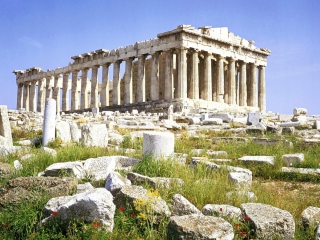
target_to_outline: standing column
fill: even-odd
[[[228,70],[228,79],[229,93],[228,95],[229,101],[228,103],[233,105],[236,104],[236,86],[235,69],[235,60],[231,58],[229,59]]]
[[[42,113],[44,112],[45,104],[46,91],[45,87],[45,83],[46,79],[44,78],[43,78],[38,81],[38,96],[37,111]]]
[[[181,48],[179,52],[178,65],[178,75],[177,94],[177,98],[187,98],[187,49],[185,48]]]
[[[164,98],[165,100],[169,100],[174,98],[173,85],[173,71],[172,67],[173,59],[173,54],[171,50],[165,52],[166,56],[165,71],[165,85]]]
[[[250,72],[250,76],[249,93],[250,95],[248,96],[249,100],[249,106],[257,107],[257,83],[256,70],[256,66],[253,62],[251,65]]]
[[[78,74],[79,70],[77,70],[72,72],[72,93],[71,106],[71,110],[78,110],[79,108],[79,101],[78,84]]]
[[[132,64],[133,58],[129,58],[125,60],[126,63],[124,81],[124,103],[126,104],[130,104],[134,101],[132,101],[133,97],[133,93],[132,88],[133,90],[132,79]]]
[[[145,66],[145,60],[146,56],[144,55],[142,55],[138,57],[138,72],[137,89],[137,97],[136,102],[145,102]]]
[[[240,71],[240,80],[239,99],[239,105],[242,106],[247,106],[247,81],[246,62],[242,62],[241,64]]]
[[[98,70],[99,66],[93,66],[92,69],[91,86],[91,108],[97,108],[99,107],[98,102]]]
[[[151,84],[150,88],[151,96],[151,100],[159,100],[159,58],[160,52],[154,52],[156,53],[152,54],[152,58],[151,75]]]
[[[218,56],[217,61],[217,92],[218,90],[217,97],[217,102],[219,102],[223,103],[224,101],[224,67],[224,58],[222,56]]]
[[[49,76],[47,77],[46,78],[46,98],[52,98],[52,94],[53,82],[53,76]]]
[[[205,53],[204,58],[204,88],[202,93],[201,94],[201,98],[208,101],[212,101],[212,78],[211,65],[211,61],[212,57],[210,53]]]
[[[189,95],[191,99],[199,99],[199,70],[198,66],[199,62],[198,54],[198,50],[194,50],[192,53],[192,64],[191,75],[190,79],[191,79],[188,96]]]
[[[37,110],[36,107],[37,109],[36,100],[36,86],[37,82],[36,81],[32,81],[31,84],[30,88],[30,92],[29,111],[34,112],[38,111]]]
[[[86,68],[83,68],[85,69],[81,69],[82,73],[81,80],[81,109],[85,109],[89,107],[88,100],[88,70],[90,69]]]
[[[110,63],[108,63],[102,66],[102,77],[101,92],[100,97],[101,107],[108,106],[109,106],[109,81],[108,74]]]
[[[62,96],[62,111],[68,111],[69,109],[69,87],[68,89],[69,85],[69,73],[64,73],[63,75],[63,79]]]
[[[61,81],[60,74],[55,76],[54,77],[54,85],[53,98],[56,102],[56,112],[59,113],[60,111],[60,95]]]
[[[17,109],[19,109],[23,108],[23,84],[18,84],[17,99]]]
[[[25,111],[29,111],[29,83],[24,83],[23,92],[24,95],[23,100],[23,106],[25,109]]]
[[[266,110],[266,97],[265,80],[265,66],[259,66],[259,74],[258,93],[258,106],[260,109],[260,111],[265,112]]]
[[[120,67],[121,61],[116,61],[114,62],[113,77],[113,90],[112,95],[113,93],[112,101],[113,99],[113,105],[119,105],[121,104],[121,100],[120,83]]]

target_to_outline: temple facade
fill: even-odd
[[[266,110],[265,70],[270,52],[267,48],[258,48],[254,46],[254,41],[248,41],[228,31],[228,28],[221,28],[201,27],[197,29],[188,25],[180,25],[174,30],[158,34],[157,38],[140,42],[124,47],[120,47],[111,51],[102,49],[71,57],[73,61],[67,66],[45,71],[38,67],[30,68],[26,70],[14,70],[17,86],[17,108],[26,110],[44,112],[45,98],[54,98],[57,103],[57,111],[68,111],[111,106],[118,106],[158,100],[184,99],[201,100],[230,105],[256,107],[262,111]],[[121,78],[120,65],[123,64],[124,74]],[[108,74],[112,67],[112,79]],[[100,74],[102,80],[97,80]]]

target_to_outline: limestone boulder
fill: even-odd
[[[124,185],[131,185],[131,181],[123,177],[117,172],[111,172],[113,173],[109,173],[106,180],[105,187],[107,190],[111,192],[114,197],[120,190]]]
[[[20,170],[24,169],[23,168],[22,164],[18,161],[20,160],[15,160],[13,163],[14,168],[19,171]]]
[[[67,222],[74,218],[88,222],[94,222],[99,223],[108,231],[113,231],[114,221],[115,206],[113,202],[113,197],[111,193],[104,188],[97,188],[92,190],[91,190],[71,196],[66,196],[55,198],[50,199],[45,206],[43,212],[44,218],[41,223],[45,223],[54,219],[58,219],[62,223]]]
[[[58,154],[57,153],[56,150],[46,147],[42,147],[41,149],[41,153],[42,152],[46,153],[54,157]]]
[[[218,217],[207,216],[201,215],[195,214],[197,215],[174,216],[170,217],[169,223],[167,226],[167,233],[168,239],[203,239],[207,240],[212,239],[216,240],[221,239],[226,240],[230,240],[234,238],[234,232],[231,224],[226,221],[222,218]]]
[[[7,146],[12,146],[13,144],[12,138],[11,127],[8,114],[7,106],[1,105],[0,106],[0,136],[1,136],[7,139],[6,140]]]
[[[62,142],[67,143],[71,141],[71,137],[70,126],[68,122],[64,121],[57,121],[56,124],[55,128],[56,132],[56,136],[58,139],[59,137]]]
[[[203,125],[221,125],[223,124],[223,120],[220,118],[207,118],[209,119],[205,119],[200,123]]]
[[[241,208],[246,216],[249,218],[250,223],[254,228],[256,233],[257,239],[282,239],[286,240],[293,239],[295,230],[295,224],[293,216],[287,211],[268,205],[260,203],[244,203],[246,204],[241,204]]]
[[[115,145],[120,145],[123,141],[124,139],[122,135],[118,133],[111,131],[109,131],[108,135],[109,139],[109,143]]]
[[[117,158],[113,156],[110,157],[106,156],[102,156],[104,157],[92,158],[85,160],[83,168],[85,177],[93,180],[94,181],[105,180],[109,174],[115,171],[117,163]]]
[[[6,163],[0,162],[0,178],[10,178],[12,175],[14,171],[14,166],[13,168],[10,164]]]
[[[70,122],[69,124],[71,139],[74,142],[79,142],[79,140],[81,137],[81,130],[80,130],[75,122]]]
[[[242,172],[230,172],[228,175],[228,176],[231,181],[232,182],[237,185],[244,186],[251,186],[252,180],[252,175]]]
[[[108,143],[108,132],[105,124],[84,124],[86,125],[82,125],[81,134],[82,146],[87,147],[107,147]]]
[[[200,210],[199,210],[189,201],[183,196],[180,194],[175,194],[172,199],[171,203],[172,215],[178,215],[178,216],[194,214],[201,214]]]
[[[240,217],[242,212],[240,208],[229,205],[221,204],[206,204],[201,210],[204,215],[211,216],[220,216],[234,218],[238,218]]]
[[[65,162],[55,163],[47,167],[44,172],[44,176],[58,177],[61,176],[66,175],[78,178],[78,179],[82,179],[84,175],[84,172],[83,163],[79,161],[76,161],[72,162]]]
[[[311,225],[319,225],[320,223],[320,208],[311,206],[310,206],[303,210],[303,211],[301,215],[301,222],[304,227],[308,227]]]
[[[21,177],[10,180],[0,193],[0,205],[18,203],[24,200],[33,200],[37,198],[42,196],[43,192],[46,192],[49,196],[54,197],[68,195],[72,193],[76,187],[77,183],[77,179],[73,178],[65,177],[62,178],[58,177]]]

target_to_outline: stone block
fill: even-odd
[[[209,118],[219,118],[223,120],[223,122],[228,123],[232,122],[233,118],[230,114],[224,113],[211,113],[210,115],[209,113]]]
[[[241,161],[250,162],[262,163],[266,163],[269,164],[274,165],[274,156],[245,156],[238,159]]]
[[[176,215],[181,216],[185,215],[196,214],[201,215],[202,213],[189,201],[183,196],[180,194],[176,194],[172,197],[171,206],[172,206],[171,208],[173,212],[172,215]]]
[[[296,116],[306,115],[307,113],[307,109],[305,108],[294,108],[293,111],[293,115]]]
[[[318,207],[308,206],[301,214],[301,221],[302,225],[306,228],[310,226],[319,225],[320,223],[320,208]]]
[[[156,159],[167,158],[173,155],[174,151],[174,134],[173,134],[169,132],[144,132],[143,135],[143,154],[144,156],[148,155],[153,157]]]
[[[249,114],[248,112],[247,125],[252,125],[256,126],[262,119],[262,117],[261,113],[256,113],[250,112]]]
[[[240,217],[242,212],[240,208],[229,205],[221,204],[206,204],[202,209],[202,213],[207,216],[214,216],[212,215],[218,216],[229,217],[234,218],[232,217],[238,218]]]
[[[47,144],[55,139],[55,128],[56,108],[56,102],[54,99],[48,98],[46,101],[44,115],[43,131],[42,146],[47,146]]]
[[[87,147],[107,147],[108,143],[108,132],[105,124],[86,124],[82,126],[81,133],[82,146]]]
[[[61,142],[67,143],[71,141],[71,137],[70,126],[68,122],[64,121],[57,121],[56,124],[56,137],[61,139],[59,140],[63,141]]]
[[[124,185],[131,185],[131,181],[123,177],[117,172],[112,172],[108,174],[105,185],[105,188],[112,193],[113,196],[115,196],[120,190]]]
[[[204,125],[222,125],[223,123],[222,119],[218,118],[207,118],[209,119],[202,120],[201,124]]]
[[[282,156],[282,158],[284,166],[288,167],[294,165],[292,164],[300,163],[304,161],[304,154],[302,153],[298,153],[294,154],[286,154]]]
[[[6,144],[7,142],[7,146],[13,146],[11,128],[10,122],[9,120],[7,106],[1,105],[0,106],[0,136],[1,136],[7,139]]]
[[[69,124],[70,130],[71,140],[74,142],[79,142],[79,140],[81,137],[81,130],[80,130],[75,122],[70,122]]]
[[[109,174],[115,171],[118,159],[116,158],[118,157],[110,156],[112,157],[104,156],[106,157],[91,158],[87,159],[84,163],[83,168],[84,177],[88,178],[94,181],[105,180]]]

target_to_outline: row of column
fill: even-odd
[[[160,85],[163,84],[164,88],[161,98],[167,100],[175,98],[183,98],[200,99],[243,106],[248,106],[259,107],[261,111],[266,111],[265,92],[265,67],[245,62],[230,58],[225,59],[221,56],[213,55],[207,52],[203,52],[192,49],[182,48],[160,52],[156,52],[151,55],[151,77],[147,80],[150,87],[150,100],[160,100]],[[60,97],[62,97],[62,111],[68,111],[69,99],[69,77],[70,73],[64,73],[62,78],[58,75],[18,85],[18,95],[17,108],[24,108],[29,111],[36,111],[43,112],[45,99],[51,97],[55,99],[57,103],[57,111],[60,111]],[[132,76],[133,62],[135,58],[129,58],[102,65],[102,77],[100,97],[100,106],[109,106],[109,67],[113,63],[113,74],[112,105],[121,105],[120,63],[125,60],[124,89],[124,96],[123,103],[128,104],[133,103],[133,80]],[[93,66],[91,69],[92,73],[91,78],[91,99],[88,98],[88,72],[91,68],[87,68],[81,69],[81,86],[78,86],[78,74],[80,70],[72,71],[71,84],[71,110],[74,110],[99,107],[98,96],[98,70],[100,66]],[[137,90],[135,102],[146,102],[146,80],[145,76],[146,60],[147,55],[142,55],[138,57],[137,70]],[[160,80],[159,75],[159,56],[163,56],[164,66],[164,75]],[[81,105],[79,105],[79,87],[81,94]],[[60,88],[62,88],[62,96],[60,96]],[[36,95],[38,96],[38,102],[36,105]],[[36,86],[38,86],[38,92],[36,93]],[[175,55],[175,66],[174,63],[174,53]]]

